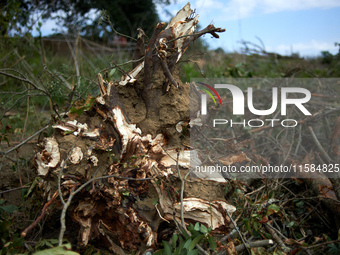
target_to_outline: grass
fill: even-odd
[[[331,57],[333,58],[327,62],[321,56],[316,58],[301,58],[297,56],[275,58],[271,56],[255,55],[247,55],[236,53],[228,53],[228,54],[215,51],[211,51],[196,61],[198,63],[187,62],[189,63],[183,63],[183,68],[186,72],[182,72],[182,76],[185,81],[189,81],[191,77],[203,77],[199,75],[202,73],[205,77],[214,78],[224,77],[243,78],[251,77],[270,78],[291,77],[293,76],[297,78],[313,78],[317,77],[321,78],[340,77],[340,54]]]
[[[25,82],[0,74],[0,121],[4,126],[8,125],[12,127],[12,141],[22,140],[24,136],[28,136],[43,126],[49,121],[51,114],[57,110],[61,112],[66,110],[69,105],[79,98],[86,99],[88,93],[95,95],[99,94],[97,84],[97,76],[98,72],[108,68],[108,74],[112,74],[111,80],[120,80],[120,72],[109,72],[116,66],[112,63],[117,59],[121,59],[124,63],[131,57],[123,51],[120,53],[109,52],[104,48],[99,55],[100,48],[95,49],[91,46],[80,44],[78,48],[74,45],[76,41],[68,40],[62,41],[63,51],[56,52],[52,50],[51,45],[44,44],[41,38],[33,38],[29,36],[19,38],[5,38],[0,45],[1,71],[30,81],[34,84],[34,86]],[[127,70],[131,68],[129,65],[121,67]],[[71,52],[76,55],[76,61]],[[35,86],[42,91],[36,91]],[[77,71],[79,75],[79,80],[77,77]],[[57,46],[61,42],[56,42]]]

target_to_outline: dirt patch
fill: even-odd
[[[203,182],[198,180],[192,179],[186,182],[184,197],[195,197],[205,199],[209,201],[216,200],[225,200],[225,189],[226,183],[220,183],[213,181],[207,181]]]
[[[176,124],[181,121],[189,121],[190,115],[190,83],[182,83],[178,75],[178,70],[174,70],[174,78],[179,84],[178,88],[171,86],[169,91],[164,92],[164,86],[168,83],[167,79],[161,71],[158,71],[153,77],[153,86],[150,92],[157,102],[158,108],[156,114],[148,114],[145,104],[142,97],[142,90],[143,78],[141,77],[135,84],[123,86],[117,86],[118,93],[124,106],[125,111],[131,122],[136,124],[141,129],[143,134],[151,133],[154,136],[160,133],[164,134],[168,139],[168,146],[172,147],[181,145],[183,143],[189,144],[189,136],[184,137],[176,131]]]
[[[4,199],[7,201],[4,205],[14,205],[18,207],[22,206],[23,202],[23,198],[22,193],[25,189],[20,189],[21,187],[31,183],[35,179],[36,175],[36,171],[32,164],[32,160],[34,153],[34,149],[36,142],[32,141],[21,146],[20,149],[14,151],[8,154],[8,158],[4,159],[1,163],[0,180],[0,200]],[[1,144],[1,151],[7,151],[18,144],[13,142],[9,148],[6,144]]]
[[[28,142],[20,147],[18,150],[15,150],[7,155],[9,157],[2,161],[2,168],[0,172],[0,189],[3,190],[15,188],[20,187],[20,177],[23,185],[31,181],[35,178],[35,171],[33,168],[31,161],[34,155],[34,148],[37,142]],[[17,145],[17,143],[13,143],[10,148],[6,144],[1,144],[1,151],[7,151]]]

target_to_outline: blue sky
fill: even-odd
[[[196,9],[202,29],[211,23],[218,27],[226,28],[226,32],[220,34],[220,39],[215,39],[208,35],[204,37],[212,50],[220,47],[229,52],[239,51],[241,47],[240,40],[250,41],[257,44],[261,44],[256,37],[260,37],[265,46],[266,51],[287,55],[298,52],[302,56],[319,56],[321,51],[328,51],[335,55],[338,51],[338,47],[334,45],[335,41],[340,43],[340,0],[229,0],[225,1],[221,0],[191,0],[191,9]],[[172,4],[167,6],[159,5],[157,7],[158,12],[162,21],[168,22],[171,18],[165,14],[167,9],[174,16],[189,0],[177,0],[176,4]],[[52,33],[51,29],[56,26],[54,22],[50,20],[43,23],[42,31],[44,35]]]
[[[230,52],[239,50],[241,46],[239,42],[241,39],[255,43],[260,44],[258,37],[263,41],[266,50],[270,52],[276,52],[285,55],[289,55],[293,52],[297,52],[302,56],[319,56],[321,51],[329,51],[333,54],[338,53],[338,47],[334,46],[335,41],[340,43],[340,0],[230,0],[226,1],[220,0],[191,0],[191,9],[196,9],[202,29],[211,23],[216,27],[226,28],[226,32],[219,34],[221,39],[215,39],[208,35],[204,36],[211,49],[221,47],[225,50]],[[164,9],[175,15],[189,0],[177,0],[176,3],[169,6],[158,6],[157,9],[162,20],[167,21],[170,20]]]

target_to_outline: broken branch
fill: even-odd
[[[249,247],[249,248],[258,247],[262,247],[274,244],[273,240],[269,239],[267,240],[262,240],[246,243],[248,244],[241,244],[235,247],[235,251],[238,252],[239,252]]]
[[[163,71],[166,76],[175,87],[178,88],[178,84],[173,77],[169,69],[165,58],[162,58],[161,60],[161,64]]]
[[[266,229],[278,245],[283,252],[287,253],[291,251],[291,249],[285,245],[281,238],[276,234],[275,230],[273,230],[269,224],[268,222],[266,225],[265,223],[265,227]]]
[[[318,140],[314,132],[312,127],[310,125],[308,128],[312,136],[313,140],[317,147],[323,157],[323,159],[327,161],[327,163],[333,162],[332,161],[332,160],[322,146]]]
[[[161,22],[159,23],[158,23],[151,37],[148,45],[146,51],[144,62],[144,88],[149,88],[149,87],[151,83],[151,63],[152,52],[155,46],[156,40],[159,34],[165,25],[165,22]]]

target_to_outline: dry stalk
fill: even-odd
[[[0,154],[4,157],[8,156],[6,155],[8,154],[15,150],[16,150],[21,147],[21,146],[29,141],[33,138],[38,135],[49,127],[50,123],[50,122],[47,124],[41,129],[35,133],[31,136],[26,139],[17,145],[5,152],[1,152],[0,150]],[[0,170],[1,172],[2,164],[2,159],[0,162]]]
[[[325,246],[333,243],[340,243],[340,239],[336,239],[338,240],[334,240],[321,243],[309,246],[310,247],[306,247],[309,249],[316,248],[321,246]]]
[[[113,66],[111,66],[107,68],[101,70],[97,73],[101,73],[112,69],[117,68],[123,73],[127,75],[129,74],[120,67],[131,63],[135,63],[139,62],[144,59],[144,56],[140,58],[135,60],[130,60],[123,63],[119,64],[114,63],[114,61],[111,62],[115,65]]]
[[[30,188],[30,186],[21,186],[23,187],[19,187],[7,190],[0,191],[0,195],[1,194],[14,191],[19,190],[26,188]]]
[[[17,172],[19,181],[21,187],[23,186],[22,181],[21,175],[20,173],[19,158],[19,147],[16,151],[16,155],[17,163],[16,161],[17,165],[17,170],[16,168]]]
[[[16,79],[27,83],[31,85],[37,90],[44,93],[44,94],[47,92],[45,91],[37,86],[37,85],[28,79],[27,78],[27,77],[18,71],[13,69],[6,68],[4,69],[0,69],[0,74]],[[7,72],[5,71],[10,71],[15,72],[20,75],[20,76],[14,75]],[[20,77],[21,75],[23,77]]]
[[[110,19],[109,15],[105,14],[107,15],[104,14],[103,19],[103,21],[109,24],[113,32],[120,36],[136,41],[137,41],[137,39],[127,35],[121,33],[116,30],[113,25]]]
[[[283,232],[279,230],[278,231],[279,227],[275,220],[270,216],[270,219],[274,221],[273,222],[276,226],[278,229],[274,228],[273,226],[269,225],[267,225],[271,228],[279,235],[283,238],[285,239],[283,240],[289,239],[280,232]]]
[[[324,160],[328,163],[332,162],[332,160],[322,146],[318,140],[314,132],[312,127],[310,125],[308,128],[312,136],[314,142],[322,156]]]
[[[340,107],[336,107],[336,108],[322,110],[318,112],[311,116],[306,117],[305,119],[298,121],[298,124],[304,124],[307,122],[317,119],[321,117],[324,117],[335,112],[338,112],[340,109]],[[276,128],[281,126],[279,125],[275,125],[272,127],[271,125],[268,125],[257,128],[255,128],[249,131],[250,134],[255,133],[273,128]]]
[[[22,57],[23,56],[20,56],[16,48],[14,51],[14,52],[18,58],[19,59],[22,59],[22,63],[23,65],[23,66],[31,77],[31,79],[35,81],[37,83],[36,77],[34,76],[33,71],[29,64],[28,63],[24,58],[23,60]]]
[[[56,198],[58,195],[58,191],[56,191],[53,195],[51,199],[45,204],[43,208],[40,216],[29,226],[21,233],[22,238],[23,237],[25,237],[29,231],[33,229],[41,220],[45,215],[47,209]]]
[[[164,221],[165,221],[170,224],[170,221],[169,221],[162,216],[157,206],[157,204],[155,204],[155,207],[160,218]]]
[[[92,42],[85,39],[86,38],[81,38],[82,41],[86,46],[96,57],[102,61],[102,63],[107,63],[104,65],[109,66],[110,63],[98,54],[96,50],[90,45],[93,45],[98,46],[98,44]],[[106,50],[108,49],[111,50],[113,49],[106,47],[101,46],[103,45],[99,45],[100,47],[105,49]]]
[[[49,70],[48,69],[46,65],[44,65],[44,69],[51,77],[55,77],[56,78],[62,82],[61,84],[63,84],[67,89],[71,90],[72,88],[72,87],[63,76],[59,74],[54,70],[55,73],[53,73]]]
[[[180,205],[181,211],[180,210],[181,219],[181,223],[182,227],[185,231],[186,233],[190,235],[190,234],[185,225],[184,218],[184,205],[183,201],[184,191],[185,181],[182,177],[180,171],[178,162],[179,160],[179,152],[178,150],[176,162],[176,166],[179,178],[180,178],[181,184],[181,190],[180,197],[181,207]]]
[[[235,247],[235,251],[237,252],[241,252],[242,250],[254,247],[262,247],[275,244],[274,243],[273,240],[269,239],[265,240],[261,240],[247,243],[245,246],[245,244],[241,244]]]
[[[26,131],[27,122],[29,114],[29,101],[30,97],[28,95],[27,97],[26,111],[26,115],[23,129],[22,139],[24,139]]]
[[[283,241],[282,240],[272,228],[269,224],[268,222],[266,225],[265,223],[265,227],[266,229],[278,245],[283,252],[288,253],[292,250],[291,249],[285,245]]]
[[[246,252],[251,255],[252,254],[250,250],[249,249],[248,245],[249,245],[244,239],[243,235],[242,234],[239,230],[236,223],[233,219],[231,215],[229,214],[228,210],[225,210],[234,227],[235,229],[238,233],[244,246],[246,247],[244,248],[248,251]]]

